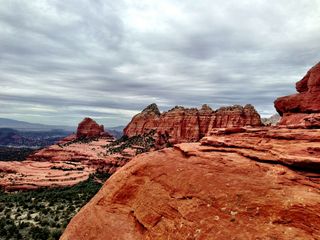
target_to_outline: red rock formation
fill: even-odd
[[[208,132],[210,127],[210,125],[212,121],[212,116],[214,113],[214,112],[211,107],[206,104],[204,104],[199,111],[198,116],[199,114],[199,137],[201,138],[205,136]]]
[[[214,115],[212,124],[209,128],[210,131],[213,128],[224,128],[233,127],[254,126],[260,126],[262,125],[260,116],[258,114],[253,106],[249,104],[248,104],[244,107],[237,105],[229,107],[223,107],[217,110]]]
[[[141,134],[144,134],[149,132],[154,129],[158,126],[159,116],[160,118],[160,112],[156,104],[153,103],[145,108],[142,112],[134,116],[129,124],[125,127],[124,132],[124,134],[130,137]]]
[[[78,126],[76,136],[77,134],[77,138],[86,137],[90,137],[88,138],[95,137],[99,137],[107,133],[104,132],[104,126],[102,125],[98,125],[95,121],[90,118],[86,118],[81,122],[80,122]]]
[[[320,167],[320,130],[261,128],[254,129],[234,128],[233,129],[217,130],[211,132],[212,136],[205,137],[201,143],[183,143],[170,148],[138,156],[112,176],[98,193],[71,221],[61,238],[62,240],[87,239],[215,239],[223,240],[236,239],[320,239],[320,175],[318,171]]]
[[[121,161],[115,162],[115,157],[111,156],[106,156],[106,150],[105,145],[111,143],[112,139],[106,138],[101,138],[96,141],[83,142],[75,140],[72,142],[62,144],[61,143],[44,148],[29,156],[27,160],[19,162],[14,161],[10,162],[0,162],[0,172],[5,172],[7,173],[0,177],[0,188],[8,191],[34,189],[41,187],[59,187],[75,185],[76,184],[87,179],[91,173],[98,171],[100,169],[105,169],[106,173],[112,168],[122,166]],[[9,174],[4,170],[15,170]]]
[[[320,126],[320,63],[318,63],[308,71],[304,78],[298,82],[297,81],[296,88],[299,94],[296,94],[279,98],[275,101],[275,107],[279,113],[282,117],[280,125],[292,125],[306,127],[311,128]]]
[[[58,141],[59,144],[65,144],[69,142],[74,141],[77,139],[77,135],[76,134],[72,134]]]
[[[124,135],[130,136],[145,134],[155,129],[157,136],[168,136],[170,143],[189,142],[194,142],[199,140],[209,132],[212,128],[229,127],[254,126],[260,126],[262,125],[260,117],[252,105],[247,105],[244,107],[236,105],[236,106],[221,108],[214,112],[208,105],[203,105],[201,109],[192,108],[190,109],[178,106],[164,113],[160,114],[156,104],[152,104],[140,113],[133,117],[132,121],[127,126],[124,130]]]
[[[182,142],[187,142],[198,141],[200,137],[199,135],[200,133],[199,121],[198,110],[196,109],[188,109],[178,106],[166,112],[162,113],[160,117],[158,126],[156,126],[156,131],[161,134],[168,134],[171,142],[173,143]]]

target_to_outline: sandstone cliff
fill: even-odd
[[[201,109],[191,108],[186,108],[177,106],[167,112],[161,113],[160,112],[156,104],[151,104],[140,113],[133,117],[131,121],[124,130],[124,135],[131,137],[132,136],[145,134],[153,130],[156,132],[157,136],[166,136],[171,143],[188,142],[194,142],[198,141],[209,132],[212,128],[231,127],[254,126],[260,126],[262,125],[260,117],[252,105],[247,105],[244,107],[237,105],[230,107],[224,107],[214,111],[207,105],[203,105]]]

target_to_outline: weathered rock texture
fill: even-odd
[[[299,92],[296,94],[279,98],[275,102],[275,107],[279,113],[282,117],[280,125],[288,125],[304,127],[309,128],[320,128],[320,63],[318,63],[307,72],[303,79],[296,83],[296,90]]]
[[[113,175],[93,199],[72,219],[63,235],[61,240],[102,239],[184,239],[280,239],[284,240],[299,239],[320,239],[320,176],[318,172],[320,168],[320,130],[288,129],[271,129],[265,128],[255,129],[234,128],[212,131],[210,136],[206,137],[199,143],[183,143],[176,146],[138,156]]]
[[[35,189],[41,187],[55,187],[70,186],[78,183],[82,181],[87,180],[90,174],[96,172],[97,170],[115,166],[114,162],[116,162],[112,156],[106,156],[106,150],[104,146],[112,142],[109,138],[100,138],[99,140],[87,142],[83,142],[75,140],[72,142],[61,144],[53,145],[38,151],[30,156],[26,161],[16,162],[18,161],[4,162],[0,162],[0,188],[1,188],[7,191]]]
[[[111,135],[104,131],[104,126],[102,125],[97,124],[93,119],[89,118],[85,118],[82,122],[79,123],[76,134],[77,138],[87,138],[98,137],[102,136],[106,134]]]
[[[214,111],[207,105],[203,105],[201,109],[191,108],[190,109],[178,106],[168,111],[161,114],[156,104],[152,104],[134,117],[124,130],[124,135],[131,137],[132,136],[144,134],[154,130],[157,135],[157,139],[169,139],[170,143],[189,142],[193,142],[198,141],[209,132],[212,128],[231,127],[254,126],[260,126],[262,125],[260,117],[252,105],[247,105],[244,107],[236,105],[231,107],[224,107]]]

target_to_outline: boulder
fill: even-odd
[[[307,72],[303,79],[296,83],[296,89],[298,93],[296,94],[279,98],[275,102],[275,107],[278,112],[282,117],[282,118],[279,124],[282,125],[286,125],[290,124],[291,126],[306,127],[311,128],[315,127],[319,127],[318,117],[320,113],[320,63],[318,63]]]

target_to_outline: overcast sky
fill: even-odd
[[[278,97],[296,92],[294,83],[303,77],[307,70],[320,60],[320,0],[201,0],[197,1],[191,0],[56,0],[41,1],[35,0],[0,0],[0,117],[4,117],[48,124],[74,125],[86,116],[91,116],[107,127],[126,124],[132,116],[149,104],[155,102],[163,111],[180,104],[189,107],[200,107],[204,102],[216,109],[221,106],[252,103],[263,117],[274,113],[273,101]]]

